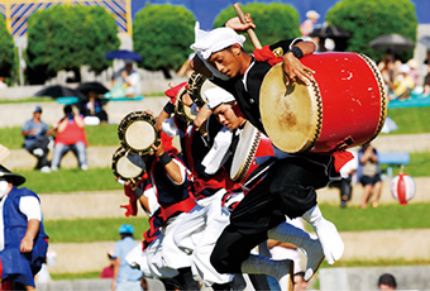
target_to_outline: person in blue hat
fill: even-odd
[[[114,273],[113,280],[111,288],[112,291],[142,291],[140,281],[142,274],[138,269],[132,269],[125,259],[126,255],[134,248],[137,246],[137,242],[135,241],[133,236],[134,232],[134,227],[129,224],[122,224],[119,229],[119,234],[121,238],[115,245],[113,256],[114,260]]]
[[[46,123],[41,120],[42,110],[41,106],[35,106],[33,113],[33,118],[25,122],[21,132],[24,137],[24,146],[27,151],[34,156],[38,160],[35,168],[41,170],[42,172],[49,173],[50,171],[49,163],[47,158],[49,151],[48,146],[51,140],[50,136],[54,133],[54,129],[49,127]]]
[[[34,276],[40,270],[42,265],[45,261],[48,245],[48,237],[44,230],[39,197],[32,191],[24,187],[17,188],[25,182],[25,177],[10,171],[0,164],[0,264],[2,267],[1,279],[2,278],[1,290],[35,290]]]

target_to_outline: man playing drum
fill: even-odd
[[[150,242],[147,241],[130,252],[126,258],[127,262],[134,267],[140,268],[144,275],[150,277],[173,277],[179,281],[185,290],[200,290],[200,284],[193,280],[191,274],[191,261],[189,257],[177,248],[173,240],[173,235],[176,228],[185,214],[191,210],[195,205],[194,199],[190,195],[188,188],[190,182],[187,175],[187,170],[185,166],[176,154],[177,150],[173,147],[164,149],[163,142],[158,145],[152,145],[154,154],[149,153],[141,157],[137,155],[130,157],[134,163],[145,169],[148,178],[143,185],[146,190],[152,189],[155,193],[160,208],[152,215],[150,223],[157,223],[161,232],[158,236],[154,236],[157,229],[157,225],[151,225],[150,233],[145,238],[156,238]],[[150,252],[150,256],[146,256],[143,252]],[[133,158],[138,158],[141,160],[137,161]]]
[[[343,255],[344,244],[334,224],[324,219],[316,202],[316,189],[323,187],[329,182],[329,175],[333,169],[333,157],[329,155],[318,155],[305,154],[287,155],[279,151],[275,152],[279,158],[271,167],[266,178],[246,196],[233,213],[230,220],[232,224],[222,233],[212,258],[212,263],[219,272],[249,272],[259,269],[259,261],[248,257],[250,253],[235,251],[241,249],[254,247],[258,242],[266,239],[266,232],[284,221],[283,215],[272,216],[274,212],[287,215],[291,218],[302,216],[314,229],[322,245],[327,262],[331,265]],[[255,26],[247,14],[247,24],[242,24],[237,17],[226,22],[226,27],[207,32],[196,29],[196,42],[190,46],[197,52],[193,67],[219,86],[232,93],[245,117],[257,128],[264,133],[264,128],[260,118],[259,105],[259,95],[261,84],[265,75],[271,67],[269,61],[257,61],[255,57],[243,51],[242,46],[245,39],[233,30],[242,30]],[[300,63],[299,58],[315,52],[315,43],[296,40],[282,41],[268,48],[271,51],[275,49],[286,52],[282,58],[288,83],[300,80],[306,84],[310,84],[309,75],[314,72]],[[305,278],[309,280],[312,273]],[[226,245],[235,247],[229,249]]]
[[[210,255],[217,239],[229,221],[229,212],[220,205],[223,197],[234,184],[227,173],[222,170],[206,174],[202,161],[210,149],[209,135],[205,135],[180,113],[176,112],[174,105],[178,103],[178,97],[185,104],[193,104],[183,83],[166,91],[166,95],[171,98],[159,115],[156,126],[162,127],[165,132],[172,136],[179,136],[184,160],[187,167],[191,173],[192,178],[191,189],[197,205],[186,215],[175,230],[174,239],[177,245],[192,258],[192,268],[194,277],[202,281],[206,286],[210,286],[215,290],[230,290],[230,283],[233,279],[232,274],[219,274],[210,263]],[[221,126],[214,124],[218,128],[213,132],[217,133]],[[196,235],[200,235],[198,240],[191,239]]]

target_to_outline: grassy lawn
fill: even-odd
[[[119,239],[118,232],[120,225],[125,224],[130,224],[134,226],[135,230],[135,238],[138,242],[142,240],[142,235],[149,227],[147,218],[143,217],[124,217],[118,218],[88,219],[64,220],[50,220],[44,221],[45,232],[49,235],[51,243],[60,243],[69,242],[67,243],[80,242],[115,241]]]
[[[339,231],[391,230],[404,229],[411,229],[430,228],[430,214],[427,210],[430,208],[430,204],[411,204],[406,206],[394,205],[382,205],[377,208],[370,208],[363,210],[357,207],[349,207],[346,209],[342,209],[337,206],[333,206],[322,204],[320,206],[325,217],[336,225]],[[141,217],[133,217],[125,218],[87,219],[63,220],[48,220],[44,222],[46,231],[50,237],[50,242],[84,242],[107,241],[117,240],[117,230],[120,225],[126,223],[131,224],[135,227],[136,239],[140,240],[142,233],[148,229],[148,223],[147,218]]]
[[[22,103],[47,102],[56,102],[55,99],[54,99],[50,97],[26,97],[28,98],[16,99],[2,99],[0,100],[0,104],[13,104]]]
[[[96,168],[85,171],[74,169],[62,169],[58,171],[47,174],[32,170],[26,171],[16,171],[20,174],[26,177],[27,181],[23,186],[28,188],[39,194],[44,193],[72,192],[81,191],[92,191],[115,190],[119,190],[123,189],[123,186],[116,182],[110,168]]]
[[[406,108],[392,109],[388,110],[388,117],[394,120],[398,127],[398,130],[389,133],[389,135],[404,134],[430,133],[430,122],[429,107],[418,107],[416,108]]]
[[[87,135],[89,146],[119,146],[118,133],[117,135],[118,124],[104,124],[106,125],[94,126],[88,126],[85,128]],[[22,149],[22,147],[24,140],[23,136],[21,134],[21,127],[10,127],[6,128],[0,128],[1,143],[10,149]]]
[[[331,221],[335,224],[339,231],[353,231],[376,230],[387,230],[410,229],[430,228],[430,212],[427,210],[430,209],[430,204],[423,204],[410,204],[403,206],[399,204],[395,204],[381,205],[377,208],[369,207],[363,210],[357,206],[349,206],[345,209],[334,205],[320,204],[321,210],[325,218]]]

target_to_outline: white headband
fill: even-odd
[[[195,31],[195,43],[190,46],[190,47],[206,60],[212,55],[210,54],[220,51],[237,43],[242,47],[246,39],[245,36],[237,34],[233,29],[225,27],[218,28],[208,32],[200,29],[199,22],[196,22]]]
[[[225,90],[219,87],[215,87],[217,88],[213,88],[206,90],[203,94],[207,101],[207,107],[212,110],[213,110],[220,105],[225,103],[229,103],[235,101],[235,100],[234,96]]]

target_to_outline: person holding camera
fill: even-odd
[[[59,121],[57,128],[57,132],[54,144],[54,151],[51,166],[51,170],[56,171],[60,166],[61,160],[68,151],[72,151],[77,158],[79,166],[82,170],[88,170],[86,149],[88,145],[85,129],[84,130],[85,124],[84,119],[79,115],[75,115],[71,105],[66,105],[64,108],[64,112],[65,116]]]

